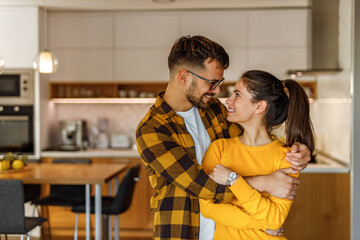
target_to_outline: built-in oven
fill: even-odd
[[[9,105],[7,106],[0,106],[0,155],[8,152],[21,153],[32,155],[34,154],[34,113],[33,106]]]
[[[34,71],[31,69],[5,69],[0,76],[0,156],[7,152],[22,153],[30,155],[35,154],[34,121]]]

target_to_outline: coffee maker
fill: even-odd
[[[86,121],[82,120],[68,120],[64,121],[60,121],[59,123],[60,127],[60,143],[59,150],[70,151],[82,150],[86,149],[88,139],[87,134],[87,126]]]

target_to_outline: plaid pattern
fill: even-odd
[[[198,198],[211,199],[216,202],[223,201],[230,201],[233,195],[227,187],[216,183],[210,179],[197,163],[196,159],[194,143],[191,136],[187,131],[183,120],[162,98],[163,93],[160,93],[153,105],[140,123],[136,131],[136,137],[137,147],[150,180],[151,185],[156,191],[151,200],[151,208],[154,214],[154,226],[153,239],[198,239],[199,235],[199,203]],[[225,117],[227,112],[225,107],[220,103],[218,99],[213,98],[209,103],[209,107],[205,110],[200,110],[200,114],[211,140],[212,141],[219,138],[227,138],[239,135],[241,131],[238,125],[228,123]]]

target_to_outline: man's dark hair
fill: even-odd
[[[183,65],[196,68],[204,69],[205,68],[204,64],[206,59],[210,58],[212,60],[210,61],[217,60],[222,68],[227,69],[229,65],[229,59],[228,55],[223,47],[217,43],[205,37],[199,35],[193,36],[183,36],[175,41],[168,58],[168,65],[170,72],[175,67],[179,65]]]

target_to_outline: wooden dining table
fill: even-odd
[[[86,211],[86,240],[90,240],[90,190],[91,185],[95,185],[95,240],[101,240],[102,235],[101,226],[102,206],[101,199],[102,197],[101,192],[101,186],[120,174],[123,171],[127,168],[127,164],[102,163],[82,164],[65,164],[35,163],[29,164],[23,169],[17,171],[1,172],[0,175],[0,179],[20,179],[25,184],[64,184],[75,185],[84,184],[86,187],[85,201]]]

